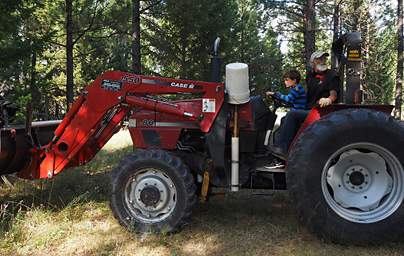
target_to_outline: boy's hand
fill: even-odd
[[[267,91],[266,94],[268,96],[272,96],[276,93],[275,92]]]
[[[332,104],[332,100],[328,98],[321,98],[319,101],[319,103],[320,107],[324,107],[328,106]]]

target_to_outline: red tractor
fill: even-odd
[[[345,58],[347,78],[346,103],[333,105],[326,108],[313,108],[297,135],[289,151],[286,166],[272,164],[276,158],[269,153],[266,146],[273,140],[273,130],[276,118],[275,109],[286,104],[276,99],[271,111],[260,96],[249,97],[247,65],[243,64],[233,64],[226,66],[226,84],[220,82],[220,60],[217,56],[218,40],[215,45],[213,82],[205,82],[146,76],[116,71],[105,72],[86,88],[71,107],[62,122],[29,122],[23,127],[11,125],[8,121],[13,110],[6,104],[2,105],[0,169],[2,175],[13,173],[24,179],[50,179],[68,167],[83,165],[89,161],[121,127],[124,119],[128,121],[135,151],[124,158],[112,173],[111,207],[114,215],[123,226],[138,232],[175,232],[190,220],[192,210],[199,196],[205,200],[212,186],[235,192],[241,189],[289,189],[295,202],[299,217],[308,228],[321,237],[332,241],[346,243],[367,243],[398,239],[404,232],[404,168],[404,125],[391,116],[392,106],[353,104],[358,101],[360,66],[360,36],[354,33],[344,37],[333,45],[341,60]],[[182,100],[164,100],[174,95]]]

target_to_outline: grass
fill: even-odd
[[[306,231],[297,221],[293,208],[286,192],[278,192],[265,196],[259,196],[246,192],[219,197],[212,197],[208,204],[196,206],[191,223],[180,232],[170,236],[162,235],[138,235],[130,233],[120,226],[113,217],[109,208],[109,173],[121,158],[131,150],[130,141],[125,133],[119,133],[88,165],[78,168],[68,169],[50,181],[30,181],[18,180],[13,188],[3,187],[0,191],[0,255],[197,255],[294,255],[298,256],[311,255],[348,255],[352,256],[367,255],[403,255],[404,243],[394,244],[393,243],[378,247],[348,247],[324,243]]]

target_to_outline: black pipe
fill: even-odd
[[[361,44],[362,44],[361,34],[358,32],[354,32],[345,34],[333,43],[332,49],[337,59],[337,68],[340,72],[339,73],[343,73],[342,69],[346,69],[345,73],[346,75],[346,89],[344,95],[345,103],[350,104],[362,103],[361,88],[362,60]]]
[[[213,54],[211,58],[211,82],[221,82],[221,69],[222,59],[223,58],[219,57],[219,49],[220,39],[219,37],[215,40],[213,48]]]

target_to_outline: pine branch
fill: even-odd
[[[73,45],[75,45],[78,41],[79,40],[91,29],[94,23],[97,12],[97,8],[98,8],[99,1],[97,0],[92,17],[90,23],[86,29],[82,31],[82,33],[78,35],[78,37],[73,41]]]
[[[148,10],[159,4],[163,2],[163,0],[159,0],[155,1],[154,3],[152,3],[148,6],[140,10],[140,14],[144,13]]]

